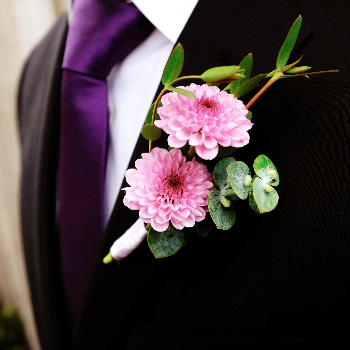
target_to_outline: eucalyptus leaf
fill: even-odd
[[[276,191],[273,187],[271,192],[267,192],[264,188],[264,187],[266,183],[265,181],[258,177],[254,179],[253,186],[253,195],[256,203],[259,209],[260,213],[264,213],[272,211],[277,205],[279,198],[277,191]]]
[[[195,98],[194,93],[190,91],[185,89],[177,88],[170,86],[168,86],[167,89],[171,91],[176,92],[180,94],[190,98],[193,99]]]
[[[164,86],[167,86],[171,84],[180,74],[182,70],[184,61],[184,50],[181,44],[179,43],[178,43],[173,50],[168,60],[163,72],[162,78],[162,82]]]
[[[254,198],[253,193],[254,192],[250,192],[249,195],[249,204],[252,209],[258,214],[260,215],[263,213],[261,213],[257,204]]]
[[[237,88],[248,80],[250,77],[253,64],[253,58],[252,53],[250,53],[240,62],[239,66],[246,71],[244,71],[245,78],[240,79],[232,82],[230,86],[230,92],[233,94],[236,89]]]
[[[220,191],[216,189],[212,189],[209,193],[208,198],[208,206],[210,215],[216,226],[220,229],[227,230],[231,228],[235,222],[236,216],[234,209],[232,207],[228,208],[224,208],[220,203],[221,199]]]
[[[281,48],[277,58],[276,67],[277,71],[282,71],[286,64],[297,39],[300,29],[302,21],[302,18],[299,14],[299,16],[295,21],[290,29],[288,34]]]
[[[145,125],[144,125],[141,132],[143,137],[148,140],[151,141],[153,141],[159,139],[161,135],[161,129],[160,129],[156,126],[152,124],[147,124]]]
[[[151,106],[148,112],[146,117],[145,124],[151,124],[152,122],[152,117],[154,109],[155,103],[155,101]],[[155,116],[155,120],[160,120],[159,114],[156,112]],[[159,101],[157,108],[162,107],[162,103]]]
[[[248,166],[244,163],[240,161],[237,161],[230,164],[227,169],[228,177],[231,187],[239,198],[243,200],[245,200],[248,196],[250,189],[250,187],[248,187],[244,184],[244,180],[247,175],[251,175],[251,172]]]
[[[174,254],[179,251],[181,247],[185,245],[187,240],[185,231],[181,230],[174,229],[170,231],[158,232],[151,227],[148,232],[147,239],[148,244],[152,252],[156,258],[162,258],[170,256]]]
[[[225,189],[228,183],[228,179],[227,168],[232,162],[235,162],[235,158],[231,157],[226,157],[228,158],[224,158],[218,162],[215,166],[213,171],[213,175],[214,181],[217,187],[221,190]]]
[[[195,224],[195,226],[194,226],[198,234],[202,237],[207,237],[210,233],[212,229],[212,221],[210,217],[210,215],[206,215],[205,219],[203,221],[197,222]]]
[[[217,157],[218,156],[219,158],[223,158],[228,156],[234,152],[237,148],[231,146],[227,147],[222,147],[224,146],[219,145],[219,149]]]
[[[225,197],[232,201],[236,201],[240,198],[234,193],[233,194],[225,195]]]
[[[266,76],[266,74],[261,74],[259,75],[254,77],[250,79],[243,84],[238,87],[234,92],[234,96],[237,98],[240,98],[244,96],[250,92],[254,89],[263,81]]]
[[[277,170],[277,169],[270,159],[264,155],[259,155],[254,161],[253,167],[255,172],[261,179],[273,186],[276,187],[279,185],[279,176]],[[269,170],[275,170],[276,172],[276,176],[277,177],[273,178],[268,173]]]

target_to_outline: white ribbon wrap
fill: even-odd
[[[145,227],[144,222],[140,219],[138,219],[124,234],[115,241],[110,250],[110,252],[113,258],[114,259],[119,261],[127,256],[140,245],[145,238],[148,232]]]

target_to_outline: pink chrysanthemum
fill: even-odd
[[[219,149],[219,145],[226,147],[230,146],[237,147],[241,147],[245,145],[249,142],[249,135],[247,131],[254,125],[246,118],[248,111],[243,103],[232,95],[220,90],[218,87],[214,86],[190,84],[192,85],[181,88],[194,92],[195,98],[191,99],[175,92],[168,93],[162,97],[161,101],[163,105],[158,111],[161,120],[155,121],[156,126],[162,129],[169,134],[168,141],[169,146],[179,148],[183,146],[189,141],[190,145],[195,146],[196,152],[203,159],[210,160],[216,157]]]
[[[174,227],[180,230],[186,227],[193,227],[195,223],[203,220],[208,210],[207,205],[207,199],[209,191],[213,187],[212,176],[207,170],[205,165],[194,160],[186,162],[186,157],[184,157],[179,149],[174,149],[169,152],[164,149],[159,148],[155,148],[149,153],[142,153],[142,159],[137,160],[135,164],[137,169],[130,169],[126,171],[126,180],[131,187],[125,188],[126,192],[124,199],[124,204],[129,208],[133,210],[140,210],[140,219],[147,223],[151,223],[154,230],[162,232],[168,228],[170,220]]]

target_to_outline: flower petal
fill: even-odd
[[[210,160],[214,159],[217,155],[218,153],[219,147],[217,144],[214,148],[210,149],[206,148],[205,145],[198,145],[200,146],[196,146],[196,152],[201,158],[206,160]]]
[[[169,146],[179,148],[183,147],[186,144],[187,140],[180,140],[173,134],[174,135],[169,135],[168,140],[168,142]]]
[[[197,146],[202,144],[204,140],[204,136],[199,132],[198,133],[192,134],[190,138],[189,139],[189,144],[193,146]]]

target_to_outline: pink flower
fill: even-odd
[[[214,86],[192,84],[183,88],[193,92],[195,96],[194,100],[174,92],[169,93],[163,96],[161,100],[163,106],[157,109],[161,120],[155,121],[156,126],[162,129],[169,134],[168,141],[169,146],[179,148],[185,145],[188,141],[190,145],[195,146],[196,152],[203,159],[210,160],[216,157],[219,149],[219,145],[226,147],[230,146],[237,147],[241,147],[245,145],[249,142],[249,135],[247,131],[254,125],[246,118],[248,111],[242,102],[232,95],[220,90],[218,87]]]
[[[142,153],[142,159],[137,160],[135,164],[137,169],[130,169],[126,171],[126,180],[131,187],[127,187],[124,199],[124,204],[129,208],[133,210],[139,210],[140,219],[152,225],[153,229],[159,232],[165,231],[168,227],[170,221],[176,229],[182,230],[185,227],[193,227],[196,221],[198,222],[204,220],[207,210],[207,199],[209,190],[213,188],[212,175],[208,172],[205,165],[194,160],[187,162],[179,149],[174,149],[169,152],[164,149],[159,148],[155,148],[149,153]]]

